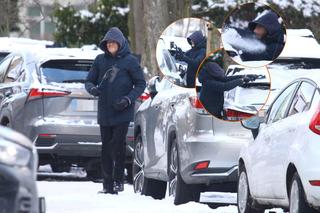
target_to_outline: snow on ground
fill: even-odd
[[[146,212],[161,213],[165,212],[168,213],[237,213],[237,207],[234,205],[229,205],[236,201],[236,193],[206,192],[202,193],[200,200],[203,202],[212,202],[213,199],[216,202],[227,203],[225,206],[214,209],[209,208],[207,204],[192,202],[177,206],[173,205],[173,198],[166,195],[166,198],[162,200],[156,200],[150,197],[137,194],[134,193],[133,186],[129,184],[125,184],[125,190],[118,195],[102,194],[97,194],[102,188],[102,184],[89,181],[86,177],[85,171],[81,168],[76,167],[72,167],[69,173],[53,173],[49,165],[39,167],[38,180],[37,184],[40,197],[45,197],[46,201],[46,207],[47,213],[88,213],[86,212],[95,213],[109,212],[116,213],[142,213]],[[266,213],[283,213],[283,211],[278,209],[274,209],[271,211],[266,211]]]
[[[177,206],[173,205],[173,199],[169,197],[163,200],[156,200],[150,197],[134,194],[132,185],[125,184],[125,191],[120,193],[117,195],[100,194],[96,193],[101,189],[101,183],[96,183],[84,181],[76,182],[58,182],[38,181],[39,195],[46,198],[47,213],[75,213],[73,212],[82,213],[88,213],[86,212],[95,213],[107,212],[118,213],[136,213],[151,212],[156,213],[160,212],[173,213],[221,213],[236,213],[237,211],[236,206],[221,207],[215,210],[210,209],[207,205],[193,202]]]

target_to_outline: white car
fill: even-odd
[[[242,122],[243,126],[253,131],[255,139],[243,148],[240,154],[239,163],[238,202],[238,208],[240,213],[254,212],[262,212],[269,207],[282,207],[290,210],[290,213],[299,213],[320,212],[320,206],[320,123],[320,73],[312,73],[293,81],[279,93],[269,108],[264,121],[260,122],[257,117]]]

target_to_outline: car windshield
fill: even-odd
[[[42,75],[42,80],[46,82],[47,83],[84,83],[85,80],[90,69],[92,64],[92,60],[50,60],[41,65]]]

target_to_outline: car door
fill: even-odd
[[[145,136],[146,142],[145,147],[147,148],[145,154],[146,172],[158,172],[162,169],[157,165],[159,162],[159,160],[163,155],[165,151],[164,147],[160,144],[163,144],[163,133],[162,124],[163,118],[161,117],[166,109],[164,105],[167,101],[167,92],[170,87],[170,85],[165,77],[156,87],[158,92],[151,101],[145,112]]]
[[[270,156],[276,156],[280,153],[273,148],[272,144],[277,143],[278,138],[282,136],[279,130],[282,122],[281,119],[285,117],[290,103],[298,85],[298,82],[295,82],[287,87],[275,100],[269,110],[267,116],[266,123],[261,124],[260,130],[258,135],[253,145],[250,153],[252,154],[251,164],[251,174],[253,182],[253,188],[252,192],[256,197],[261,198],[272,198],[274,188],[273,184],[273,180],[279,178],[279,174],[274,173],[272,165],[278,161]]]
[[[270,153],[270,163],[269,167],[271,172],[276,175],[271,176],[270,182],[271,182],[273,189],[273,198],[285,199],[287,197],[286,182],[286,173],[287,167],[289,163],[289,157],[290,151],[296,149],[302,143],[296,139],[299,126],[298,123],[304,119],[300,116],[303,116],[303,112],[307,111],[310,107],[312,100],[316,87],[311,83],[306,81],[302,81],[294,95],[291,101],[286,113],[279,121],[274,123],[273,126],[275,128],[275,132],[274,136],[275,140],[272,141],[270,145],[271,150],[276,150]]]
[[[4,106],[6,108],[10,111],[11,117],[11,127],[18,131],[22,131],[24,127],[24,120],[25,116],[24,111],[24,107],[28,94],[25,89],[27,86],[26,69],[25,69],[23,57],[20,55],[15,55],[12,59],[7,71],[4,77],[4,83],[7,86],[6,91],[6,102]]]
[[[0,104],[1,102],[5,97],[5,94],[4,94],[6,86],[4,83],[4,78],[6,74],[10,63],[12,59],[12,56],[10,56],[8,57],[1,62],[0,67]]]

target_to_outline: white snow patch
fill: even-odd
[[[183,205],[175,206],[171,197],[168,197],[162,200],[156,200],[150,197],[134,194],[132,185],[125,185],[125,190],[117,195],[112,195],[98,194],[97,192],[102,189],[102,183],[83,182],[85,181],[77,182],[54,182],[38,181],[39,195],[46,198],[47,213],[75,213],[73,212],[82,213],[96,213],[107,212],[139,213],[150,212],[161,213],[165,212],[170,213],[210,213],[214,212],[219,213],[237,213],[236,206],[222,207],[216,210],[212,210],[206,205],[198,203],[192,202]]]
[[[227,43],[233,47],[237,49],[240,49],[247,52],[256,53],[260,53],[265,51],[266,50],[266,46],[260,41],[256,39],[246,38],[242,37],[235,29],[231,28],[226,28],[223,33],[222,36],[222,38],[223,44]]]

